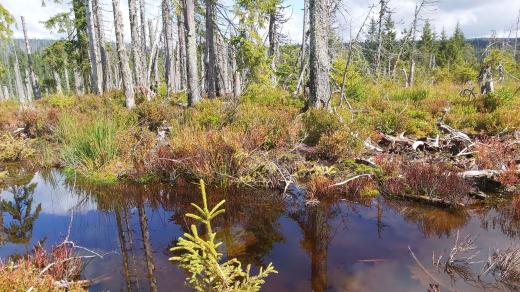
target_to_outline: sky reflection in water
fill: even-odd
[[[272,262],[280,273],[268,278],[264,291],[426,291],[426,287],[431,281],[410,256],[409,245],[423,264],[434,272],[431,262],[432,252],[439,254],[451,248],[458,229],[462,237],[468,234],[477,235],[476,243],[482,250],[482,257],[487,256],[488,247],[506,247],[517,240],[520,224],[506,208],[473,208],[466,212],[447,211],[418,205],[375,198],[360,203],[341,200],[334,202],[323,202],[317,206],[305,206],[276,193],[256,192],[243,193],[209,190],[211,204],[226,197],[226,214],[217,219],[218,239],[224,242],[226,254],[258,267]],[[2,201],[3,232],[0,242],[0,259],[24,253],[41,240],[48,247],[59,242],[66,236],[72,212],[74,213],[70,238],[79,245],[108,254],[102,259],[96,259],[86,267],[83,276],[98,279],[99,283],[91,287],[90,291],[149,291],[146,261],[153,262],[155,266],[154,276],[160,291],[191,291],[182,284],[186,275],[167,259],[171,256],[169,249],[191,223],[182,215],[191,210],[190,201],[198,202],[199,198],[196,187],[191,185],[176,187],[161,185],[144,187],[123,185],[111,187],[75,186],[55,170],[46,173],[26,174],[25,178],[5,187],[0,194]],[[479,289],[459,279],[454,280],[442,273],[435,273],[445,284],[459,291],[474,291]],[[145,257],[142,232],[149,233],[153,254],[151,258]],[[140,215],[147,215],[148,230],[140,225]]]

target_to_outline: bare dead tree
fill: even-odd
[[[139,30],[139,21],[137,13],[137,9],[136,0],[128,0],[129,10],[130,25],[131,39],[132,48],[131,52],[133,63],[133,72],[135,79],[135,84],[140,87],[145,87],[145,82],[143,73],[143,59],[141,42]]]
[[[24,103],[28,101],[26,97],[25,90],[23,84],[21,75],[19,62],[16,50],[16,48],[13,44],[14,60],[14,69],[17,93],[19,98],[22,103]]]
[[[102,88],[103,81],[99,50],[98,41],[96,30],[94,23],[94,17],[92,9],[92,0],[85,0],[84,3],[86,11],[86,15],[88,36],[89,42],[88,40],[90,62],[91,70],[91,80],[90,84],[92,93],[97,94],[103,94],[103,86]]]
[[[170,0],[162,0],[162,11],[163,29],[164,39],[165,61],[165,71],[164,71],[167,90],[167,97],[170,97],[173,91],[174,72],[173,47],[173,39],[172,25],[170,4]]]
[[[101,66],[103,91],[107,91],[112,89],[113,85],[112,76],[110,68],[109,69],[110,59],[109,54],[107,54],[105,37],[103,21],[102,9],[100,6],[100,0],[92,0],[93,17],[95,30],[98,40],[99,54]]]
[[[382,53],[383,34],[382,29],[383,20],[385,15],[390,12],[388,5],[390,1],[391,0],[379,0],[380,8],[379,12],[378,27],[378,38],[377,51],[376,58],[375,71],[377,75],[378,76],[379,76],[381,63]]]
[[[24,16],[21,16],[21,21],[24,35],[25,45],[28,61],[28,71],[29,69],[27,76],[29,76],[30,83],[32,88],[33,95],[35,100],[37,100],[41,98],[41,93],[39,81],[37,76],[34,71],[32,54],[29,42],[26,26],[25,20]]]
[[[128,58],[124,41],[124,25],[119,0],[112,0],[113,6],[114,19],[114,23],[116,38],[116,45],[118,54],[119,62],[119,71],[121,76],[123,89],[124,90],[126,107],[131,110],[135,105],[134,91],[132,81],[131,73],[130,68],[128,62]]]
[[[421,13],[427,8],[432,6],[436,4],[438,0],[422,0],[418,3],[416,3],[414,14],[414,18],[411,27],[411,39],[410,62],[409,73],[406,84],[408,86],[413,86],[415,74],[415,62],[416,44],[416,40],[417,28],[421,17]]]
[[[197,56],[196,30],[195,23],[195,9],[194,0],[183,0],[184,25],[186,36],[186,70],[188,94],[188,105],[191,106],[200,101],[201,97],[199,87],[198,77]]]
[[[293,94],[296,95],[300,92],[303,85],[305,73],[306,64],[305,55],[306,57],[307,37],[307,29],[309,9],[309,1],[311,0],[304,0],[304,10],[303,25],[302,42],[301,44],[299,60],[300,72],[296,88]]]
[[[206,6],[206,13],[205,17],[206,25],[205,30],[206,28],[205,42],[206,46],[205,59],[206,70],[205,74],[206,78],[207,89],[206,89],[208,97],[211,99],[220,94],[216,92],[216,62],[215,33],[215,0],[205,0]]]

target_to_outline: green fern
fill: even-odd
[[[202,208],[193,203],[191,205],[197,210],[197,214],[186,213],[186,216],[204,224],[208,233],[204,238],[200,237],[197,227],[191,224],[191,233],[185,233],[179,240],[176,246],[170,249],[172,252],[182,252],[181,255],[170,258],[171,261],[175,261],[191,275],[186,281],[197,291],[259,291],[261,287],[265,282],[265,278],[272,273],[277,273],[274,267],[271,263],[265,268],[260,268],[258,275],[250,275],[251,266],[248,264],[244,272],[241,262],[235,258],[222,263],[221,262],[223,254],[218,251],[223,242],[215,242],[216,233],[213,232],[211,222],[215,217],[226,212],[221,208],[226,201],[223,200],[210,210],[208,207],[204,181],[200,179],[200,186],[203,203]]]

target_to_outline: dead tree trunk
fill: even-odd
[[[269,17],[269,28],[268,32],[269,42],[269,48],[268,52],[271,59],[271,67],[272,73],[271,80],[273,84],[277,84],[276,74],[277,66],[276,66],[278,59],[279,43],[278,24],[278,20],[280,16],[278,14],[278,7],[274,7],[270,12]]]
[[[306,54],[307,38],[307,28],[309,9],[309,1],[311,0],[304,0],[304,10],[303,27],[302,42],[300,52],[299,64],[300,66],[300,72],[295,92],[292,94],[296,95],[300,92],[302,87],[303,87],[305,72],[306,65],[305,58]]]
[[[99,55],[99,51],[97,35],[93,17],[92,9],[91,0],[85,0],[84,2],[85,4],[87,25],[88,31],[88,40],[91,70],[91,89],[92,93],[97,94],[103,94],[102,83],[102,79],[101,64]]]
[[[163,29],[164,39],[165,61],[165,71],[164,71],[167,90],[167,97],[170,97],[173,91],[174,81],[173,53],[173,39],[172,25],[170,4],[170,0],[162,0],[162,11]]]
[[[150,85],[152,89],[154,92],[158,92],[158,91],[160,80],[159,72],[158,67],[158,52],[157,45],[153,44],[156,42],[158,43],[160,41],[155,39],[156,37],[156,33],[158,32],[152,33],[154,31],[152,22],[150,19],[148,22],[149,37],[150,39],[150,45],[152,48],[150,54],[150,61],[152,69],[153,75],[153,80],[150,76]]]
[[[17,55],[16,48],[17,47],[13,46],[14,55],[15,59],[14,62],[14,66],[16,86],[18,97],[22,103],[24,103],[28,101],[26,98],[25,90],[24,88],[20,70],[19,61]]]
[[[221,94],[226,95],[230,93],[231,84],[229,76],[229,66],[228,49],[227,45],[221,35],[217,34],[216,38],[217,58],[218,69],[217,72],[217,91],[221,92]]]
[[[379,17],[378,28],[378,40],[377,51],[375,69],[376,75],[379,76],[380,72],[381,61],[382,55],[382,44],[383,40],[382,25],[384,17],[386,14],[388,10],[388,4],[389,0],[381,0],[379,1],[380,5]]]
[[[141,29],[140,33],[141,39],[141,48],[143,56],[146,61],[145,55],[146,57],[147,48],[146,41],[147,43],[146,32],[146,23],[147,25],[145,10],[145,0],[139,0],[140,8],[140,25]],[[152,34],[151,30],[150,32],[149,30],[149,34]],[[151,48],[152,44],[150,44]]]
[[[113,79],[109,65],[110,64],[109,55],[107,54],[105,37],[103,21],[102,10],[100,6],[100,0],[93,0],[92,4],[93,6],[94,24],[96,33],[98,38],[98,42],[100,57],[102,76],[103,80],[102,84],[103,88],[103,91],[110,91],[113,87]]]
[[[75,94],[79,96],[82,95],[83,95],[83,88],[82,90],[83,85],[82,76],[80,72],[76,69],[75,68],[73,72],[74,78],[74,84]]]
[[[128,58],[124,41],[124,25],[119,0],[112,0],[113,5],[114,21],[116,40],[116,45],[118,54],[119,62],[119,69],[122,80],[122,84],[125,96],[126,108],[131,109],[135,106],[135,102],[133,86],[132,82],[131,73],[128,62]]]
[[[199,87],[198,79],[197,56],[196,31],[195,22],[195,11],[194,0],[183,0],[183,4],[184,20],[186,36],[186,65],[186,70],[188,94],[188,105],[191,106],[195,104],[200,101],[201,97]]]
[[[69,72],[67,66],[69,65],[65,64],[64,69],[65,85],[65,90],[67,93],[70,92],[70,85]]]
[[[310,89],[309,106],[317,108],[330,107],[329,99],[331,94],[329,74],[330,68],[330,61],[328,43],[328,37],[330,22],[329,0],[309,0],[310,22]]]
[[[63,91],[61,83],[61,78],[58,72],[57,71],[53,71],[53,76],[55,81],[56,87],[56,93],[60,95],[64,94],[63,93]]]
[[[184,13],[177,13],[178,45],[178,58],[180,73],[181,71],[180,78],[180,90],[186,89],[187,85],[187,78],[186,71],[187,73],[186,65],[187,67],[186,59],[187,61],[186,54],[186,34],[184,17]]]
[[[207,94],[209,99],[215,98],[216,94],[216,58],[215,39],[214,35],[215,29],[215,0],[206,0],[206,15],[205,19],[206,23],[206,33],[205,37],[206,49],[206,72]]]
[[[131,52],[133,63],[133,71],[135,79],[135,84],[139,87],[144,87],[144,77],[143,57],[141,54],[141,43],[139,31],[139,26],[137,12],[136,0],[128,0],[129,7],[129,11],[131,39],[131,44],[132,48]]]
[[[437,0],[421,0],[421,2],[415,6],[414,18],[412,23],[411,32],[411,41],[410,62],[409,73],[407,81],[408,86],[412,87],[414,83],[415,71],[415,62],[416,40],[417,28],[420,16],[422,11],[425,7],[433,5]]]
[[[41,98],[41,92],[38,78],[34,71],[32,54],[29,42],[24,16],[21,16],[21,21],[24,35],[25,45],[28,61],[29,78],[32,89],[33,95],[34,95],[34,99],[37,100]]]

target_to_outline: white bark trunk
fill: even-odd
[[[133,86],[132,82],[131,73],[128,62],[128,58],[124,41],[124,25],[119,0],[112,0],[113,5],[114,21],[115,30],[116,38],[116,45],[118,54],[119,62],[119,69],[122,80],[122,84],[125,96],[125,102],[128,109],[135,107],[135,102]]]
[[[32,54],[29,42],[24,16],[21,16],[21,20],[24,36],[26,52],[27,53],[28,61],[29,78],[32,89],[33,95],[34,95],[34,99],[37,100],[41,98],[41,91],[38,78],[34,71],[33,67],[33,63]]]
[[[173,39],[172,24],[170,4],[170,0],[162,0],[162,13],[163,27],[164,39],[165,61],[165,78],[167,90],[167,97],[170,97],[174,90],[174,75],[173,52]]]
[[[216,94],[216,58],[215,39],[214,34],[215,30],[214,26],[215,16],[215,0],[206,0],[206,33],[205,37],[206,47],[206,74],[207,90],[207,94],[209,99],[215,98]]]
[[[102,85],[103,81],[100,57],[99,54],[98,40],[95,26],[94,25],[94,17],[92,11],[92,0],[84,0],[85,7],[86,11],[86,17],[88,34],[89,42],[89,53],[91,69],[91,76],[90,74],[91,81],[91,92],[95,94],[102,94],[103,90]]]
[[[194,0],[183,0],[183,4],[184,19],[186,35],[186,62],[188,97],[188,105],[191,106],[199,102],[201,98],[199,84],[198,79],[197,56],[196,31],[195,24],[195,11]]]
[[[132,49],[131,51],[133,63],[133,69],[135,80],[135,84],[140,87],[145,87],[144,74],[143,57],[141,53],[142,49],[141,44],[137,11],[136,0],[128,0],[129,7],[129,11],[131,39]]]
[[[16,47],[13,46],[14,56],[15,56],[14,65],[15,74],[16,86],[17,93],[19,100],[23,103],[27,102],[25,91],[21,75],[18,57],[17,56]]]
[[[63,95],[63,92],[61,82],[61,78],[58,72],[57,71],[53,71],[53,74],[56,86],[56,93],[60,95]]]

